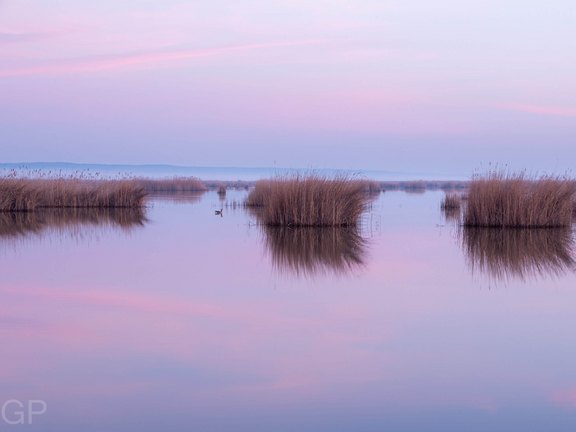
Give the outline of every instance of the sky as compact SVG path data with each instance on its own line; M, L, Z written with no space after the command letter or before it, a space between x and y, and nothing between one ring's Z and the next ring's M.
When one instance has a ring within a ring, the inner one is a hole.
M569 173L576 156L576 3L572 0L307 0L0 0L0 162L159 163L196 166L264 166L382 170L449 175L469 175L495 165L541 173Z

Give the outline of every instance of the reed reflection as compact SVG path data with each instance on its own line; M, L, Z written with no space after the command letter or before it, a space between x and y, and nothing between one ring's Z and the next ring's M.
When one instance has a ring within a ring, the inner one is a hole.
M304 277L311 277L331 273L342 275L349 273L365 264L366 242L357 229L349 228L318 228L306 227L294 228L262 226L265 236L265 245L271 257L273 267L281 272L287 272Z
M144 208L59 208L55 209L44 209L31 212L0 212L0 238L12 238L25 237L31 235L38 235L44 232L54 231L61 232L67 231L72 232L80 232L87 227L119 228L125 230L129 230L145 224L146 220Z
M508 280L514 278L524 281L547 276L559 276L575 269L574 246L573 234L571 229L520 229L478 228L466 227L461 230L462 245L472 270L477 269L495 279L502 280Z

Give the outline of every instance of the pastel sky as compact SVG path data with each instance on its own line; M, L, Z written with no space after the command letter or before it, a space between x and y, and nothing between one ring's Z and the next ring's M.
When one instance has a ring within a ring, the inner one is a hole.
M232 0L0 0L0 162L64 161L98 163L160 163L217 166L265 166L369 169L463 175L495 163L541 172L565 173L576 159L576 3L572 0Z

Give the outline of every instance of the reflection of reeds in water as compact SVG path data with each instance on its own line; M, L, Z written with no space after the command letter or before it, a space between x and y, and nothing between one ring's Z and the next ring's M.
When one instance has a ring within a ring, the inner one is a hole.
M328 273L345 274L363 265L365 258L365 242L356 228L324 228L304 227L294 228L263 226L266 246L271 256L273 266L280 271L285 270L300 276L311 276Z
M523 280L550 275L557 276L575 268L574 248L574 239L571 229L509 229L464 227L461 232L463 247L473 271L476 267L495 279L504 280L515 278Z
M61 208L59 209L43 209L32 212L0 212L0 238L13 238L36 234L51 230L58 231L67 231L89 226L108 227L115 227L128 230L139 226L143 226L146 221L144 210L139 208Z
M446 221L449 222L459 223L461 219L461 209L459 208L442 208L442 212Z

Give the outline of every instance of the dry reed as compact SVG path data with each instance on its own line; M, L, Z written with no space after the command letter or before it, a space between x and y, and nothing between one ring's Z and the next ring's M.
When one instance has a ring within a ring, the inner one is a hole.
M289 177L258 181L247 198L246 205L260 207L259 219L264 225L275 226L304 227L313 227L356 226L362 214L370 201L370 197L366 194L363 182L344 178L328 178L316 175L305 176L297 175Z
M451 192L447 192L444 197L441 203L441 209L443 213L446 220L452 222L460 222L461 212L462 198L461 194Z
M218 186L217 192L220 197L225 197L226 195L227 189L225 184L222 184Z
M62 179L0 178L0 211L31 211L40 208L134 208L143 206L146 195L145 191L137 182L128 180L109 180L105 181L95 180Z
M376 181L370 180L365 180L360 182L363 184L364 190L364 191L370 194L374 194L374 195L378 194L382 191L382 187L380 183Z
M246 207L264 207L265 200L270 197L272 192L272 182L280 180L258 180L255 184L253 189L249 193L245 203Z
M462 202L461 195L454 193L446 193L443 200L442 201L441 205L441 209L446 211L453 210L459 210Z
M473 179L470 184L467 203L464 209L464 225L480 227L507 227L526 228L549 227L566 227L572 225L572 211L576 189L576 183L565 178L551 177L529 178L523 174L498 173L491 173L486 177Z

